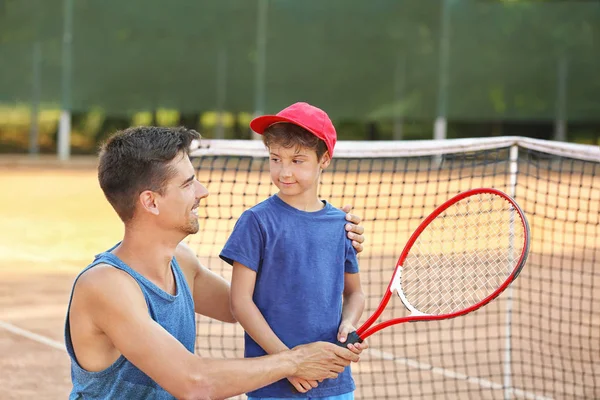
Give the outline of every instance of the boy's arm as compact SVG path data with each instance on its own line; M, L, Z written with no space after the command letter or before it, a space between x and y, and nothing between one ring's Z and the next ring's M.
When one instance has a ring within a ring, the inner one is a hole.
M271 356L248 359L217 359L201 358L190 352L176 339L161 326L150 318L144 298L136 282L124 273L113 268L96 267L83 274L77 282L74 292L72 306L89 315L95 330L107 336L118 351L132 363L170 393L178 398L225 398L253 390L266 385L290 375L298 375L311 379L321 379L337 376L350 361L357 361L356 355L339 352L328 343L319 343L303 346Z
M253 295L256 279L256 272L239 263L234 260L233 265L231 288L231 302L232 314L242 326L247 333L269 354L275 354L288 349L288 348L277 336L273 331L256 305L253 300Z
M365 297L361 285L359 273L344 273L344 280L343 304L342 313L342 321L341 321L338 333L338 340L341 342L345 342L348 334L355 330L364 309L365 301Z
M232 313L245 330L253 339L259 345L269 354L276 354L289 349L277 336L273 331L256 305L253 300L253 296L256 279L256 272L239 263L234 260L233 267L231 290L231 301ZM312 379L308 380L290 375L287 377L290 382L298 392L305 393L309 390L318 386L317 380Z

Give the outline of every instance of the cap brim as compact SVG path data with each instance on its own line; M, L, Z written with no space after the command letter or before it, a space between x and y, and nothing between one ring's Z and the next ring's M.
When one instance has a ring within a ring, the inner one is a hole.
M281 116L273 115L265 115L253 119L250 123L250 128L258 134L263 134L266 129L270 126L276 123L291 123L295 125L303 126L292 120Z

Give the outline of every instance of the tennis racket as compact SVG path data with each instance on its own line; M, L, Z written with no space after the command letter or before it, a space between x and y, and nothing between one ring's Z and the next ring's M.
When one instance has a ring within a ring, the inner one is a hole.
M527 259L530 240L529 225L523 212L513 199L499 190L488 188L479 188L460 193L439 206L423 221L412 235L402 251L385 294L376 310L361 327L349 335L345 343L337 343L344 348L349 343L356 343L387 327L405 322L442 320L458 317L479 309L497 297L517 278ZM392 319L373 325L381 315L394 292L399 296L410 315Z

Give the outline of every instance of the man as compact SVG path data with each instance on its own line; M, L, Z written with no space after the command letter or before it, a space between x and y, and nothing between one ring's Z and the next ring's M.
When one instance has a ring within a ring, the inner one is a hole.
M195 172L188 156L188 149L192 140L200 137L196 132L180 128L139 127L119 132L109 139L101 151L98 174L101 188L126 227L123 240L113 248L99 255L75 280L65 326L66 346L72 361L73 389L70 398L101 399L108 398L155 399L205 399L224 398L250 391L290 376L317 381L336 377L351 361L357 361L362 348L346 349L324 342L305 345L273 355L251 359L211 359L193 354L196 334L194 312L226 322L235 322L230 310L229 285L225 280L202 266L191 249L181 242L185 237L198 231L197 211L200 201L209 193L195 178ZM347 235L356 241L355 247L361 251L362 228L351 225L354 232Z

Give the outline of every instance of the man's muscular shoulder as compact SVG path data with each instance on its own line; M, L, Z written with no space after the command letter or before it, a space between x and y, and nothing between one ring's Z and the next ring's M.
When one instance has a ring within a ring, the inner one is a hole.
M142 292L134 278L127 273L119 269L107 264L99 264L81 274L75 285L73 295L73 303L79 303L83 306L103 300L107 301L118 300L125 297L129 298L143 296Z
M187 275L195 276L199 272L202 267L194 251L184 242L180 242L177 247L175 251L175 257L179 265L183 272Z
M108 264L101 263L84 272L80 275L75 285L76 289L77 287L93 290L97 290L112 286L115 284L129 286L127 285L135 284L135 279L125 272Z

